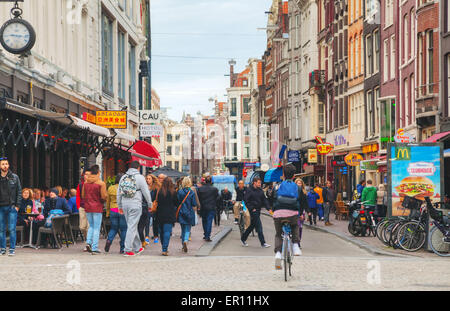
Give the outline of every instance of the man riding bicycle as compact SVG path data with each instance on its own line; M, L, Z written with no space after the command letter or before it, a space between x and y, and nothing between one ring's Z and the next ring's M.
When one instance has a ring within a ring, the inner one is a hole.
M291 227L293 247L293 252L294 256L299 256L302 254L299 246L298 214L303 215L303 212L310 213L306 197L302 190L293 180L296 169L292 164L288 164L283 167L284 180L274 191L274 198L273 215L276 234L275 235L275 250L276 268L281 270L282 248L282 228L284 222L288 222Z
M243 179L239 181L238 186L236 189L236 200L234 203L233 209L234 213L234 224L238 224L239 220L240 212L241 205L244 200L245 193L247 189L245 186ZM250 216L248 212L248 210L244 215L246 222L245 220L246 224L248 219L248 225L246 225L247 228L250 222Z

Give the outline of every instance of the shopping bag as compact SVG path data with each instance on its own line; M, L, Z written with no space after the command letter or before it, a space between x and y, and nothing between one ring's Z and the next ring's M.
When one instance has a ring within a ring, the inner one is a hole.
M194 212L194 217L195 215L194 222L194 226L198 224L198 217L196 212Z
M226 211L222 211L220 218L221 216L221 221L226 221L227 220L227 216L225 212Z

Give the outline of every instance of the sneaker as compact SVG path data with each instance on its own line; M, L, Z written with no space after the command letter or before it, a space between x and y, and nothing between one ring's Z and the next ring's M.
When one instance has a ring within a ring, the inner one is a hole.
M268 248L272 246L266 243L265 242L262 246L264 248Z
M162 252L162 256L168 256L168 252L166 251L167 252Z
M206 242L211 242L213 241L209 238L205 239Z
M125 253L124 250L120 250L119 254L124 254Z
M234 222L234 224L238 224L238 219L235 219Z
M154 240L154 243L158 243L159 241L158 237L157 236Z
M146 238L145 236L145 241L148 245L150 242L150 240L148 236Z
M145 248L147 244L145 241L141 243L143 249L144 248Z
M187 249L187 242L183 242L183 250L186 254L188 250Z
M135 256L137 255L133 252L125 252L124 256L127 257Z
M293 246L293 252L294 256L301 256L302 254L301 250L298 244L296 243L294 243Z
M112 242L108 240L107 240L105 245L105 249L104 249L106 253L108 253L110 249Z
M92 248L90 244L87 244L84 250L84 252L88 252L91 253L92 252Z
M282 269L281 265L282 257L281 252L277 252L275 256L275 269L280 270Z
M244 247L248 247L248 243L245 241L241 240L241 242Z
M6 249L2 249L1 248L0 253L1 256L6 255Z
M93 251L90 253L93 255L97 255L102 253L98 250Z
M145 249L141 247L137 253L135 254L140 255L144 250Z
M15 250L14 249L10 249L8 255L9 256L15 256Z

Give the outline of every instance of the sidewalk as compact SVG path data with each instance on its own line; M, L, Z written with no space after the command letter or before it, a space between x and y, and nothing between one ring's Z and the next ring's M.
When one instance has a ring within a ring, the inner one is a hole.
M355 237L348 232L348 220L338 220L335 218L335 214L330 214L330 221L333 225L329 226L325 226L324 221L317 221L317 226L309 225L309 221L305 221L304 227L309 229L316 230L332 234L340 238L352 243L373 254L386 256L405 257L434 258L439 258L435 254L424 249L422 249L416 252L408 252L401 249L395 249L386 246L376 237L371 236L369 237ZM265 215L271 217L269 214L264 212Z

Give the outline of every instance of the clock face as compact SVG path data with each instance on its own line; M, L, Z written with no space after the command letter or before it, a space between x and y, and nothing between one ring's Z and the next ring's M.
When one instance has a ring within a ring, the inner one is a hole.
M24 24L20 23L11 23L5 27L3 34L3 39L6 45L12 49L18 49L16 50L23 49L29 43L30 39L30 32Z
M35 32L32 26L26 21L22 19L15 18L6 22L0 29L0 43L8 52L16 54L21 54L29 51L34 45L36 37Z

